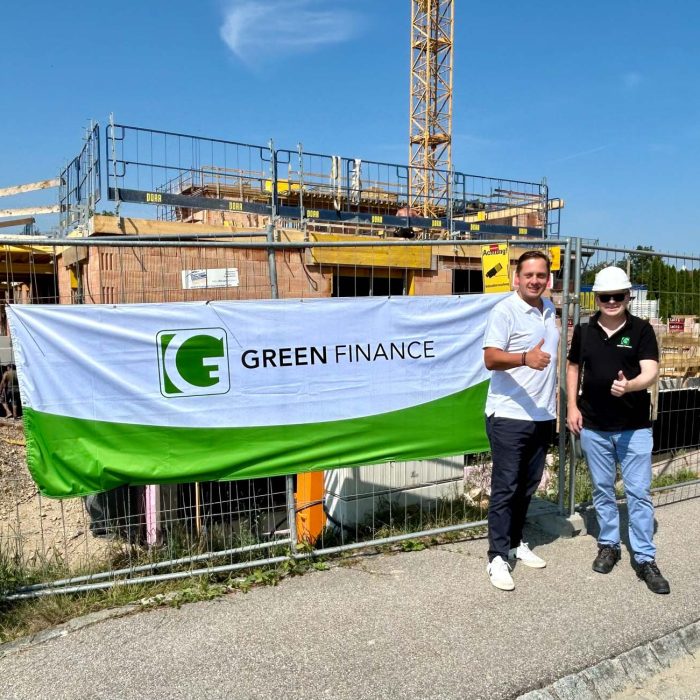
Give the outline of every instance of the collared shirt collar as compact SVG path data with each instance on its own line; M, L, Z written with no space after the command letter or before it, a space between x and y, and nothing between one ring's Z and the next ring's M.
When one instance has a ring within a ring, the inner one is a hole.
M520 296L516 290L512 293L516 299L516 303L520 306L521 309L527 313L534 311L540 312L540 309L529 304ZM542 302L542 308L541 312L544 316L547 306L542 298L540 298Z

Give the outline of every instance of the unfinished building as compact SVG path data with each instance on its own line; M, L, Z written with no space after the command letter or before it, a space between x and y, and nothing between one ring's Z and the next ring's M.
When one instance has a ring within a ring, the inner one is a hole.
M105 133L113 155L106 162L108 199L113 202L116 216L95 215L100 179L87 178L96 188L88 193L76 186L61 197L65 228L92 236L118 235L175 240L192 237L255 243L275 241L340 243L339 247L310 247L276 253L279 297L313 297L373 294L438 294L481 291L481 240L492 238L539 238L557 236L560 200L549 200L547 185L450 173L451 194L429 201L434 215L426 219L409 190L413 167L257 146L110 124ZM59 295L62 302L79 300L91 303L272 298L267 253L264 247L244 249L203 248L191 253L166 249L157 243L134 253L68 249L59 263ZM354 241L452 238L455 248L397 247L378 249L348 247ZM98 160L85 162L100 146L86 147L61 178L71 183L70 168L101 173ZM148 219L142 215L150 209L156 217ZM142 216L122 216L127 209Z

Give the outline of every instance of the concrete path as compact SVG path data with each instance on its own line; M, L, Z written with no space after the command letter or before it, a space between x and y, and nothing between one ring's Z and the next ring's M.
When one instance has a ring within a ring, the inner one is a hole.
M697 553L700 549L700 498L657 509L659 564L673 586L671 596L654 596L635 576L626 557L608 577L593 573L590 565L596 549L593 537L550 541L532 530L529 542L550 563L544 571L518 566L514 572L516 591L507 593L492 589L485 574L485 540L475 540L409 553L364 557L349 565L284 581L279 585L174 609L166 608L101 622L0 659L0 698L395 698L513 698L700 620Z

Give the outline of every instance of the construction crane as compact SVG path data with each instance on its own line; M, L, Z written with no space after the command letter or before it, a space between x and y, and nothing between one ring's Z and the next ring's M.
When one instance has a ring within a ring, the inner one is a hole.
M427 217L445 215L450 189L450 172L452 168L452 123L454 0L411 0L412 8L410 103L409 206L415 212Z

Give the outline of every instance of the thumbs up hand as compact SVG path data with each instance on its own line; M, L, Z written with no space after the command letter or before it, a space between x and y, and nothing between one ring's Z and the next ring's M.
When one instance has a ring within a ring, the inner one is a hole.
M541 371L549 365L551 361L551 355L548 353L542 350L545 341L544 337L537 345L525 354L525 364L529 367Z
M625 377L622 371L618 371L617 379L614 380L611 387L611 394L616 397L620 397L626 393L629 381Z

